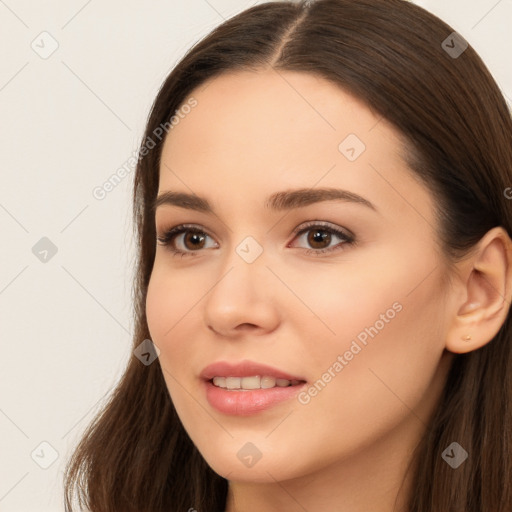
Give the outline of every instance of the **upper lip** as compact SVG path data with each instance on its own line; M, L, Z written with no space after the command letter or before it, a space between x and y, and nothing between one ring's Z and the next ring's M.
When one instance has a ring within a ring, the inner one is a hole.
M269 376L289 380L307 381L302 376L295 376L279 369L263 364L248 360L244 360L236 363L232 363L225 361L219 361L205 367L201 372L200 377L208 381L217 376L222 377L246 377L259 375L260 376Z

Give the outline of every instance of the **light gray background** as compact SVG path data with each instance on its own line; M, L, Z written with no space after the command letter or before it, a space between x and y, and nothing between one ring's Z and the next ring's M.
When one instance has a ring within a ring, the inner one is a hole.
M134 154L140 140L149 108L164 78L188 48L225 19L259 1L203 0L145 2L84 0L35 2L15 0L0 1L0 233L0 512L62 511L62 472L70 451L116 381L131 354L131 286L134 251L131 221L131 192L133 171L101 201L92 196L93 188L101 185ZM511 102L512 93L511 48L512 0L429 0L416 2L444 19L476 48ZM31 249L45 236L57 247L57 254L42 263ZM42 53L51 50L52 38L58 42L57 51L43 59L30 45ZM59 456L46 470L41 467L52 463L55 449ZM44 30L52 36L39 36Z

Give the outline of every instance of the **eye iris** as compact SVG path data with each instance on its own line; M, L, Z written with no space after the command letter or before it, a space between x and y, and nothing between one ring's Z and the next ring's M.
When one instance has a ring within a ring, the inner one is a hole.
M185 241L185 245L189 250L191 247L187 246L187 241L192 241L192 245L192 249L202 248L201 242L203 242L204 244L205 236L199 233L190 232L192 233L185 234L184 241Z
M311 230L308 239L308 243L310 243L312 247L317 248L324 248L322 247L318 247L314 244L321 244L327 242L327 247L331 240L331 234L319 229Z

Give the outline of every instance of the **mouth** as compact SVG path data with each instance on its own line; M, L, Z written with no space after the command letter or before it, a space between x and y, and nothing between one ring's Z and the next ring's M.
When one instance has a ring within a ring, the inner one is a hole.
M282 384L284 388L285 381L293 382L296 381L307 381L304 377L291 374L283 370L258 362L247 360L241 360L243 361L231 363L226 361L219 361L205 367L201 372L200 377L205 380L209 381L215 378L225 378L227 387L234 385L239 388L244 384L235 380L236 378L243 379L253 379L244 381L249 386L255 386L257 383L256 377L260 379L260 384L258 387L271 387ZM222 381L218 381L218 385L223 386ZM275 378L275 382L271 381Z
M216 376L208 381L213 385L220 388L233 391L246 391L262 389L268 389L296 386L304 383L307 381L295 379L291 380L281 378L277 378L273 376L262 376L257 375L253 376L241 377L230 376L226 377L222 376Z
M235 416L250 416L287 402L297 395L307 383L305 378L256 362L245 360L238 363L218 362L204 368L200 376L204 384L206 398L211 407L224 414Z

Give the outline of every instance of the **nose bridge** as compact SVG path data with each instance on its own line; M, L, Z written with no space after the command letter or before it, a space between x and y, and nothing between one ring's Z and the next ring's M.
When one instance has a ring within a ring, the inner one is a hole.
M239 244L234 245L227 255L223 259L219 280L212 291L216 289L225 291L229 294L234 294L233 297L237 296L239 300L259 300L258 297L265 291L261 285L266 281L265 273L269 273L266 265L268 262L263 246L252 236L245 236Z
M241 324L250 324L267 329L272 328L277 320L275 305L275 296L269 287L269 280L273 275L266 267L268 259L262 245L253 236L246 236L225 255L220 266L219 277L205 299L205 321L218 332L228 333Z

